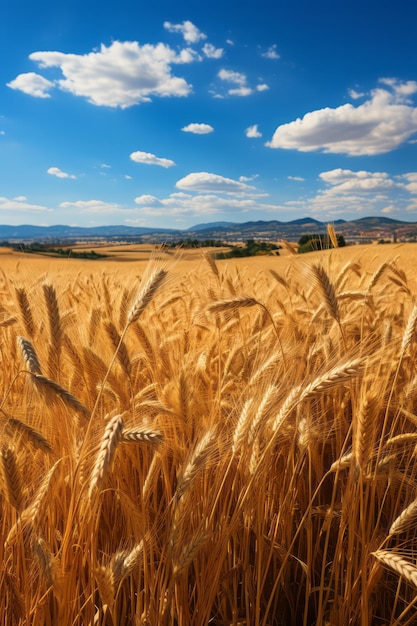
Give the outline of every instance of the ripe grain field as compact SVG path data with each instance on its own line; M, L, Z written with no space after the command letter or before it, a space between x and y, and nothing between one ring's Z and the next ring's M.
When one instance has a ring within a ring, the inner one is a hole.
M208 255L178 258L160 253L151 259L90 261L55 259L0 252L0 624L24 626L209 626L403 625L417 623L417 320L416 247L411 245L344 248L301 256L267 257L216 262Z

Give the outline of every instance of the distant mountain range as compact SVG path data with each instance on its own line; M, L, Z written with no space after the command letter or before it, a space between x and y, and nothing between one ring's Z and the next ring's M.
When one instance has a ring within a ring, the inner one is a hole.
M198 224L184 230L122 226L102 226L90 228L76 227L64 225L47 226L22 225L18 226L0 225L0 241L19 242L28 242L32 241L53 243L70 241L97 240L153 242L170 242L188 238L205 239L219 239L227 241L245 240L251 238L267 240L277 240L281 239L298 240L302 235L325 232L328 224L308 217L286 222L276 220L266 221L251 221L243 223L226 222L222 221ZM383 217L366 217L351 221L339 220L332 222L336 232L348 239L390 238L411 239L417 237L417 224Z

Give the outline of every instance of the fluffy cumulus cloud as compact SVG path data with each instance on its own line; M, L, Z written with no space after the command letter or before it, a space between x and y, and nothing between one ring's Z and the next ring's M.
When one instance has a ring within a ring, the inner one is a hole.
M185 41L190 44L195 44L202 40L204 40L208 37L203 33L191 22L191 21L187 20L180 23L175 24L168 21L164 22L164 28L170 32L175 33L179 33L183 36Z
M13 198L0 197L0 211L21 212L37 213L44 212L48 212L52 210L44 206L30 203L25 196L18 196Z
M65 209L77 210L81 213L94 213L103 214L126 213L131 213L133 209L126 209L117 204L94 199L86 201L81 200L77 201L67 201L60 204L60 208Z
M337 154L347 154L352 156L373 155L389 152L397 148L417 132L417 110L410 97L417 93L417 81L400 82L393 79L383 79L379 82L384 85L373 90L367 100L357 107L349 103L336 108L326 108L306 113L303 118L278 126L270 142L265 144L272 148L294 149L303 152L320 151Z
M280 58L280 56L277 51L277 45L275 44L271 46L266 51L262 53L262 56L269 59L276 60Z
M176 188L184 190L198 192L208 192L232 194L250 192L254 190L255 188L239 181L211 173L203 172L195 172L188 175L176 182Z
M262 133L258 130L258 125L256 124L251 126L246 129L246 136L249 138L258 138L262 137Z
M180 220L188 217L203 218L210 216L221 214L231 214L238 215L247 213L250 211L259 211L276 212L280 207L276 205L260 202L259 198L255 198L243 196L236 196L228 195L227 197L214 193L202 193L197 195L193 195L189 193L179 192L168 195L170 196L166 198L158 199L151 197L150 201L146 203L145 196L136 197L136 202L139 206L138 210L141 216L154 217L165 217L176 218Z
M217 74L221 81L230 85L226 93L231 96L238 96L245 97L251 95L256 91L260 92L268 90L269 86L264 83L258 84L254 89L248 85L248 80L246 74L223 68ZM219 93L215 95L219 98Z
M47 173L56 177L64 179L76 179L76 176L65 172L60 169L61 168L55 167L50 167L47 171Z
M204 44L204 45L202 49L204 54L207 58L218 59L222 57L224 53L224 49L222 48L217 48L211 44L209 43Z
M309 199L298 201L295 206L300 211L305 211L321 219L332 219L339 216L358 215L390 214L397 212L416 212L417 184L414 187L413 182L417 183L417 174L413 172L396 176L392 176L385 172L374 172L362 170L355 171L348 169L337 168L319 174L319 182L323 185L314 196Z
M135 162L140 163L151 165L156 165L165 168L169 168L175 166L175 162L169 159L165 158L158 157L151 153L140 151L136 151L130 154L130 159Z
M182 131L195 134L207 134L211 133L215 130L214 129L211 125L204 123L191 123L181 129Z
M391 179L387 173L383 172L354 171L338 168L333 170L321 173L319 176L323 181L331 186L331 194L350 193L378 193L376 192L385 193L391 190L399 185Z
M135 198L135 203L139 205L153 206L157 206L161 205L161 203L159 199L152 195L148 194L144 194Z
M100 49L83 55L49 51L32 53L29 58L41 68L60 68L63 78L53 83L39 75L32 73L20 75L7 86L40 97L49 97L49 92L55 84L59 89L84 98L94 105L125 108L149 101L154 97L188 96L192 89L185 79L174 75L171 67L175 64L189 63L198 59L198 55L191 49L184 49L178 53L163 43L140 45L137 41L127 42L114 41L110 46L101 45Z
M49 92L54 88L55 84L49 80L46 79L42 76L33 72L27 72L19 75L13 80L6 85L15 90L19 90L34 97L43 98L49 98L51 97Z

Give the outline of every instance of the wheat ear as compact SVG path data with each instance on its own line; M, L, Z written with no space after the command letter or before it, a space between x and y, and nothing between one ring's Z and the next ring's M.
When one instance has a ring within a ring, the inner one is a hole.
M332 244L333 248L338 248L338 242L336 234L334 227L330 224L327 225L327 230L330 240Z
M21 474L17 463L15 450L11 447L5 447L0 451L1 477L2 489L6 498L10 505L14 507L17 511L21 511L23 502L23 494Z
M5 542L5 546L11 545L15 542L16 534L21 523L24 525L30 524L33 526L37 522L50 490L52 483L52 479L55 478L56 471L62 459L59 459L48 472L39 487L33 502L25 509L23 511L21 515L20 520L13 525L9 532Z
M195 479L200 469L204 464L208 457L212 449L212 445L216 434L213 429L208 431L202 438L191 455L179 480L176 491L176 498L180 499Z
M175 546L174 544L173 561L173 574L176 576L190 565L202 548L206 545L210 538L210 534L207 530L203 529L195 534L187 544L183 545L182 543ZM181 545L181 550L177 549L179 545Z
M128 315L127 322L127 326L129 326L138 320L141 315L154 296L156 292L165 281L168 273L165 269L160 269L154 271L140 291Z
M236 296L236 297L229 299L220 300L212 303L207 307L207 311L211 313L221 313L227 311L234 311L240 308L252 307L258 304L257 300L251 297L245 296Z
M368 464L374 443L376 423L376 418L374 410L376 406L375 399L368 394L363 401L353 420L353 455L358 468L363 472Z
M114 586L118 585L125 578L133 572L140 564L143 558L143 541L140 541L130 552L124 551L120 552L113 557L111 563L112 578Z
M282 405L272 424L273 431L276 431L289 413L302 401L316 397L317 395L348 381L362 370L364 364L362 359L358 358L341 364L332 368L305 386L301 385L294 387Z
M408 320L404 333L401 345L401 355L404 355L410 346L412 342L415 332L417 321L417 304L413 308Z
M393 570L406 580L412 583L417 588L417 567L397 554L396 553L384 550L380 550L372 553L375 558Z
M33 337L35 333L35 326L33 318L32 312L27 294L24 288L15 288L16 295L19 307L22 317L24 326L27 334L31 337Z
M159 446L163 439L162 433L144 428L139 429L124 429L122 433L121 440L122 442L143 443L147 443L154 446Z
M51 379L41 375L32 374L31 378L37 388L41 391L48 393L48 391L52 391L67 404L73 408L78 410L87 415L89 414L89 410L80 402L69 392L60 385Z
M43 435L33 428L20 420L13 418L9 418L7 424L8 429L19 433L23 438L27 442L31 444L34 448L39 449L46 453L50 453L53 449L51 445L48 441Z
M59 371L60 354L61 350L62 328L60 315L55 288L51 284L47 283L42 286L48 316L50 340L48 359L48 364L51 375L55 376Z
M109 421L106 427L92 473L89 490L89 497L91 498L94 491L112 463L118 444L121 440L123 428L123 421L120 415L114 415Z
M394 521L391 526L389 530L389 536L395 535L402 534L413 528L417 525L417 498L408 506L402 512Z
M212 253L208 252L207 251L204 255L204 259L205 259L214 275L218 278L219 278L219 271L213 255Z
M318 265L311 265L311 273L313 282L320 290L324 298L324 300L327 309L332 318L339 323L340 321L340 316L337 298L334 287L333 286L328 275L322 266Z
M35 350L31 342L27 339L23 337L19 336L17 339L17 343L23 357L24 362L26 367L30 373L37 375L42 375L40 363Z

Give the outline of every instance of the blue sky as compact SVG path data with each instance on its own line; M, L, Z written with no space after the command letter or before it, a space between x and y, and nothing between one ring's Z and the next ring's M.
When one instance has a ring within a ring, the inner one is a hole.
M239 2L212 0L208 4L185 0L151 2L78 0L65 2L15 0L3 6L0 27L0 224L68 224L84 226L111 224L181 228L212 221L290 220L308 216L325 221L378 215L417 222L417 4L408 0L350 1L310 0Z

